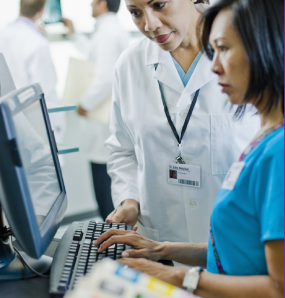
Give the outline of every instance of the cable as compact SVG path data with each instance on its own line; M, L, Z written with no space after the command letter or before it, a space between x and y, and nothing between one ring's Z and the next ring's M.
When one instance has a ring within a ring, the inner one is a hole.
M0 234L2 239L4 239L12 235L11 229L6 227L6 225L2 230Z
M21 261L33 272L37 275L44 278L49 278L49 275L42 274L33 269L25 260L19 251L14 245L13 247Z

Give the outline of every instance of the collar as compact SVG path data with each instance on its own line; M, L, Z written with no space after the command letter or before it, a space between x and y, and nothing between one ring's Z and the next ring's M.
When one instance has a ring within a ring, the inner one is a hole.
M214 74L211 70L211 62L208 58L205 53L203 53L187 85L184 90L180 99L177 105L178 107L182 107L189 104L191 101L191 95L193 95L197 90L202 88L204 86L211 81L216 78L216 74Z
M145 56L145 66L153 66L153 76L155 79L159 79L162 83L167 85L181 94L181 96L177 105L178 107L182 107L189 104L189 100L191 103L191 97L197 90L201 88L215 78L216 76L211 70L211 62L208 58L204 52L201 57L185 89L176 69L171 57L170 53L162 50L158 45L151 41L152 40L147 39L146 45ZM159 64L156 72L154 65ZM163 68L161 67L163 64ZM173 74L170 76L169 74Z
M35 30L38 33L43 36L45 36L37 27L35 24L35 22L28 18L23 16L19 16L15 21L15 23L21 23L27 25L31 28Z
M32 26L36 28L37 28L34 21L28 18L23 16L19 16L16 20L15 22L23 22Z

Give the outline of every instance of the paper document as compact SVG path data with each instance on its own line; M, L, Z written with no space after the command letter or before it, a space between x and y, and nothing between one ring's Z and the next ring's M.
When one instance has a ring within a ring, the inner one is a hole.
M89 61L85 61L74 58L70 58L70 60L66 82L65 90L63 98L63 103L75 105L79 105L81 99L85 93L91 85L94 79L96 69L95 64ZM110 120L111 102L112 95L111 94L93 110L88 113L88 117L89 117L99 122L104 124L108 124Z

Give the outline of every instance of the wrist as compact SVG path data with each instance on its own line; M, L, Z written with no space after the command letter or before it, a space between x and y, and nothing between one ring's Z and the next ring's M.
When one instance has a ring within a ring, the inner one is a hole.
M136 207L138 210L138 202L136 200L132 199L128 199L124 200L121 204L121 206L127 205Z
M154 261L166 260L165 257L165 247L164 242L155 242L155 246L153 251L155 256Z
M171 242L166 241L164 242L158 242L158 246L157 250L158 252L159 260L170 260L169 257L169 247L171 243Z
M183 282L186 275L189 270L190 269L178 267L175 267L175 270L173 270L173 274L172 278L173 282L176 286L185 290L185 288L183 286Z

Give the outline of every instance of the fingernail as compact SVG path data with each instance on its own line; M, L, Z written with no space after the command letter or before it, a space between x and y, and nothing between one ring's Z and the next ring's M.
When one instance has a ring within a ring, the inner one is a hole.
M125 252L123 252L122 255L123 258L129 258L129 253Z

